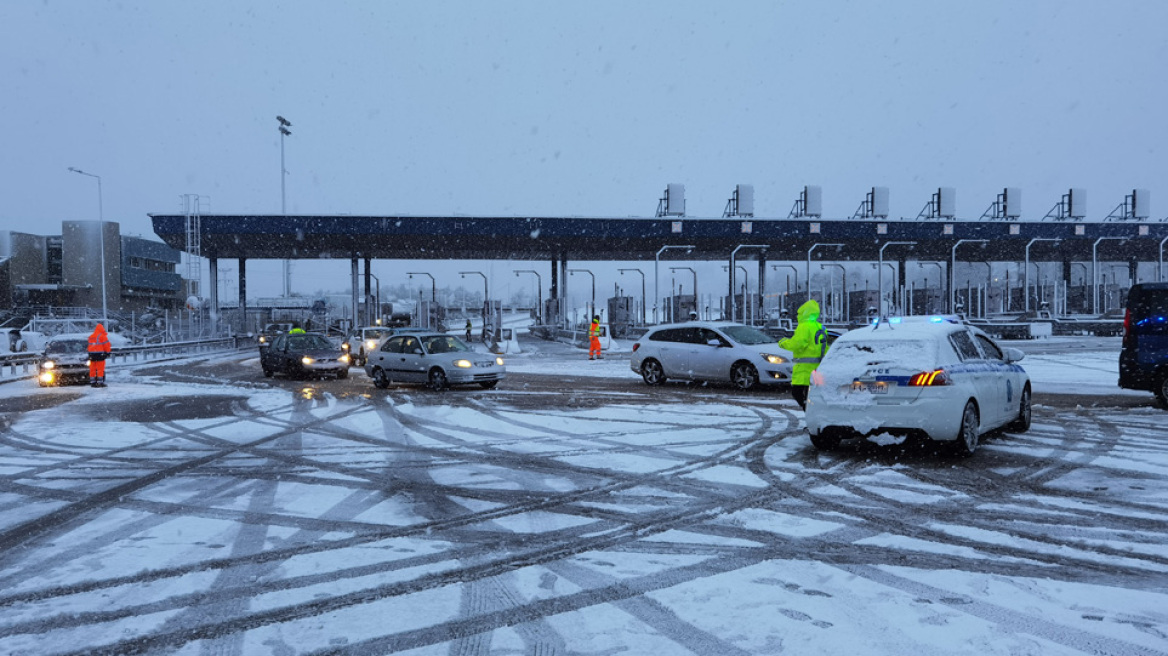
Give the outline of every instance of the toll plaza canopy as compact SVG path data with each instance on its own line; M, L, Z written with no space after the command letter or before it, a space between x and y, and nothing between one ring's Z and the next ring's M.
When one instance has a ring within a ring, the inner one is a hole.
M562 259L603 261L652 259L665 245L693 245L685 258L695 260L725 260L738 249L738 259L756 259L761 249L742 246L765 246L767 260L805 260L818 243L832 248L815 250L816 259L845 260L905 259L947 261L961 241L985 240L979 244L966 244L955 257L960 260L1023 261L1104 261L1157 262L1163 259L1168 223L1127 221L1114 222L967 220L782 219L747 217L700 218L679 216L657 217L556 217L199 215L196 222L186 215L151 214L155 233L173 248L189 252L188 244L197 236L199 255L211 258L248 259L498 259L507 260ZM882 252L889 242L915 242L895 245Z

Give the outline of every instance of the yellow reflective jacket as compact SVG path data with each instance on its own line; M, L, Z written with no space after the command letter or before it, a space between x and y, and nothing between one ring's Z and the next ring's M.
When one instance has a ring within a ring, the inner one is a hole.
M820 308L816 300L812 299L800 306L797 313L798 323L792 337L778 341L778 347L791 351L794 358L792 385L810 385L811 372L815 370L828 350L827 332L818 321Z

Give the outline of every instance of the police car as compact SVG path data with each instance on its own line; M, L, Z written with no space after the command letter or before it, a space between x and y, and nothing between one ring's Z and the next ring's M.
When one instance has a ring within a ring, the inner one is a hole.
M1031 423L1031 386L1028 374L1017 364L1024 356L1018 349L1000 347L982 331L951 316L886 319L839 336L813 376L804 418L814 446L822 450L834 449L842 439L882 434L916 435L951 444L954 451L963 457L973 454L983 434L1003 427L1013 432L1025 432Z

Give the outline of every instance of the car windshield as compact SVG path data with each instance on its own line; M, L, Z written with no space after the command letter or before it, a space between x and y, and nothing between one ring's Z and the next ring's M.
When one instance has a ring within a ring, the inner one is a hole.
M938 347L935 339L872 340L864 339L836 343L831 347L820 368L825 372L837 372L849 374L862 373L872 367L886 365L916 371L927 371L936 368Z
M423 344L428 353L442 353L467 352L473 350L458 338L447 335L441 335L422 338Z
M757 329L749 326L741 325L722 327L721 331L733 341L745 345L754 345L772 343L776 341L768 335Z
M364 339L369 340L380 340L392 334L392 331L385 329L369 329L364 331Z
M325 350L333 348L331 342L321 335L293 335L288 338L288 346L289 350L301 351L304 350Z
M46 346L45 352L53 354L64 354L83 353L87 352L88 345L86 341L78 340L62 340L60 341L50 341Z

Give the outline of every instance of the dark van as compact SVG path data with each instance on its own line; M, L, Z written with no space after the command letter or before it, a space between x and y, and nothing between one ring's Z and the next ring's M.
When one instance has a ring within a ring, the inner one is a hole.
M1119 388L1152 391L1163 405L1168 406L1168 282L1154 283L1140 283L1132 286L1128 295L1122 346L1119 361Z

